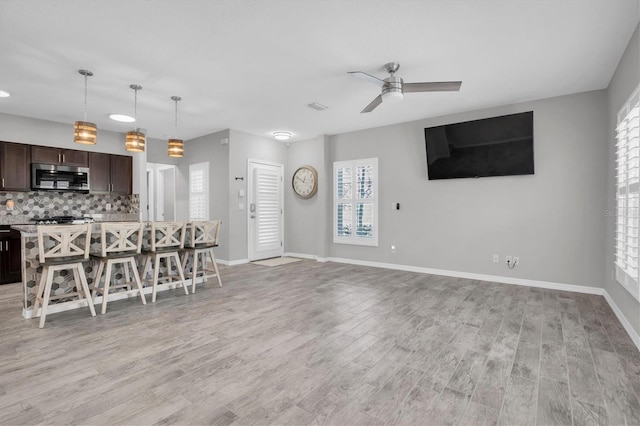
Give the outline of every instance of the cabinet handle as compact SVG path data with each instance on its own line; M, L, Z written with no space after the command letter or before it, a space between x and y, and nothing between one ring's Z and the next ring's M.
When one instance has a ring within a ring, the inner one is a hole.
M64 164L65 160L65 154L62 154L62 161Z
M61 154L59 152L58 155L58 163L61 163L62 162L61 158Z
M12 231L9 230L0 230L0 233L8 233Z
M5 178L2 178L2 188L6 187L5 186Z

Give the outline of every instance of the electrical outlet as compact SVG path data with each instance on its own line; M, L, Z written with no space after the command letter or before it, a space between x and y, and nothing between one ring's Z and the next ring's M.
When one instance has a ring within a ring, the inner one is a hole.
M396 253L396 247L395 245L391 245L390 248L391 253Z
M506 256L506 262L508 266L512 265L512 256Z
M493 262L495 263L499 263L499 255L497 254L493 254Z
M513 260L514 265L517 265L515 266L519 265L519 257L515 256L514 255Z

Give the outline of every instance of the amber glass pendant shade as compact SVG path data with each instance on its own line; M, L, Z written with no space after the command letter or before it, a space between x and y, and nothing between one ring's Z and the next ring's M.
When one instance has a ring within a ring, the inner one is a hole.
M132 152L144 152L145 148L146 141L146 137L144 133L136 131L131 131L126 133L125 140L125 150Z
M181 158L184 156L184 144L183 140L179 139L169 139L168 142L168 154L170 157L174 157Z
M84 121L76 121L74 125L74 142L80 144L94 145L97 141L97 127L95 123L88 122Z

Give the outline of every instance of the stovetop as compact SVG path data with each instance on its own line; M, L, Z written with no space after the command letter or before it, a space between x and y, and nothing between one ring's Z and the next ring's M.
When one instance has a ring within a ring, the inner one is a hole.
M52 216L54 217L34 218L30 220L38 225L47 224L81 224L94 223L93 218L87 217L61 216Z

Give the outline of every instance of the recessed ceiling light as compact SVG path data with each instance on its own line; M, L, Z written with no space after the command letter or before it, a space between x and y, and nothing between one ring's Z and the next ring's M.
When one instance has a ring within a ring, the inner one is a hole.
M292 135L290 132L280 131L276 131L278 132L273 132L273 135L274 139L278 140L282 140L282 141L290 139Z
M115 121L127 123L135 122L136 121L134 117L124 114L123 114L114 113L109 115L109 118Z
M10 93L6 91L2 90L0 90L0 98L10 97Z

